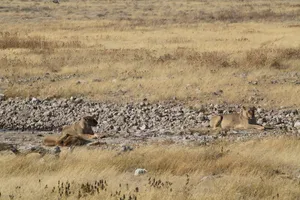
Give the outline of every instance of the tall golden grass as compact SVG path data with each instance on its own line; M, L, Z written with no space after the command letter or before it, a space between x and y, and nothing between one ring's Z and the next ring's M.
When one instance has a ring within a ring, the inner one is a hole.
M14 196L14 199L67 199L77 199L79 193L87 199L119 199L124 197L134 196L138 199L260 199L299 199L299 162L300 144L298 138L290 137L274 138L256 139L251 141L231 143L222 142L214 145L193 147L170 145L158 145L142 146L130 152L119 154L115 151L107 150L88 150L84 148L77 148L71 153L64 149L60 158L55 158L49 155L43 158L33 154L22 157L6 154L1 154L0 165L0 191L3 199L8 199L9 195ZM86 190L86 183L92 185L101 180L107 182L104 186L106 190L99 188L99 194L96 186ZM133 176L135 168L144 168L148 170L147 174L139 176ZM70 193L65 194L66 182L70 183ZM59 193L59 188L63 188L63 194ZM64 186L60 185L63 181Z
M22 0L4 1L0 12L0 74L2 78L1 88L8 97L22 96L58 97L82 96L93 99L125 102L147 98L152 101L176 99L193 103L215 103L219 102L244 103L258 103L265 106L299 106L299 60L300 56L299 37L300 32L298 23L300 8L296 1L268 1L270 0L243 2L234 0L228 1L146 1L83 1L65 1L58 5L51 2L26 1ZM252 81L257 81L257 85L248 84ZM218 90L224 91L219 95L215 95Z

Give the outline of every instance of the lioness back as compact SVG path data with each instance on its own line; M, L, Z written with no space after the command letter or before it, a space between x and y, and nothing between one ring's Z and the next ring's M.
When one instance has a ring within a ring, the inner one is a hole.
M93 135L94 133L92 129L92 127L97 125L97 122L93 117L87 116L85 117L84 117L79 121L67 126L63 127L62 131L62 135L67 134L71 135L75 135L88 134Z
M239 128L243 128L245 124L248 124L248 119L246 118L241 117L241 115L237 113L232 113L234 114L229 114L223 115L222 123L220 124L222 129Z
M219 127L219 128L224 129L265 129L262 126L254 124L250 124L250 121L255 121L255 116L254 111L255 113L255 108L247 108L243 106L240 113L236 113L221 115L212 117L210 123L211 128L215 129Z
M69 134L70 135L75 135L84 134L83 128L80 125L80 123L81 121L77 122L76 122L70 125L65 126L62 130L61 135Z
M97 122L94 118L90 116L86 116L81 119L81 120L70 125L64 126L61 132L61 133L60 137L56 138L52 137L46 137L43 142L45 146L53 146L57 145L62 146L76 145L80 145L85 144L88 140L89 139L97 138L97 134L94 133L92 129L93 126L97 126Z

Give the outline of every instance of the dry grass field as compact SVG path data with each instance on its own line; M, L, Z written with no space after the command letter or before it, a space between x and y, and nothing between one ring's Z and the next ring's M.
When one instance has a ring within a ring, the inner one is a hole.
M265 107L283 106L300 107L300 0L164 0L61 0L61 4L55 4L50 0L1 0L0 7L0 93L4 93L7 97L25 97L54 98L76 96L103 101L124 102L139 101L145 98L151 101L178 100L188 104L225 103L223 102L261 105ZM162 145L155 144L138 148L131 152L118 155L116 151L100 150L75 149L73 153L64 150L59 158L48 156L42 158L34 154L23 157L7 154L0 154L0 199L107 199L126 200L141 199L145 200L168 199L172 200L201 199L300 199L300 176L299 165L300 144L299 139L288 137L277 138L256 139L245 142L221 143L201 147ZM141 176L133 176L135 168L145 168L150 172Z
M27 199L127 199L136 199L151 200L160 199L181 200L192 199L196 200L203 199L299 199L300 195L299 185L300 181L299 161L300 145L299 139L283 137L281 138L267 138L263 140L254 140L245 142L227 143L222 143L204 147L195 147L163 145L142 146L131 152L118 155L116 151L76 149L72 152L64 151L59 159L49 155L41 159L38 155L31 154L25 157L17 157L13 155L1 155L0 164L0 185L1 199ZM139 167L146 168L149 173L134 177L134 170Z
M20 96L25 97L33 96L43 98L79 96L103 101L128 102L146 98L152 101L175 99L193 103L215 103L219 102L242 103L258 103L264 106L299 106L300 84L300 23L300 5L298 0L280 1L262 0L258 1L218 0L209 1L155 0L146 1L128 0L98 0L62 0L60 4L55 4L50 0L2 0L0 8L0 90L10 97Z

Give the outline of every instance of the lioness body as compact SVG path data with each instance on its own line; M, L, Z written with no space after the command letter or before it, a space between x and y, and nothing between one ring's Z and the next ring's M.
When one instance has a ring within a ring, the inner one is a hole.
M90 139L98 138L97 137L98 135L93 132L92 127L97 125L97 121L92 117L88 116L87 117L83 117L80 121L74 123L74 124L63 127L61 136L59 138L51 137L46 137L43 142L45 146L54 146L58 145L61 146L82 145L88 143Z
M258 129L262 130L265 128L262 126L248 123L251 121L255 121L254 118L255 112L255 108L250 108L242 107L241 112L239 113L227 114L225 115L213 116L210 121L210 127L214 129L220 128L223 129Z

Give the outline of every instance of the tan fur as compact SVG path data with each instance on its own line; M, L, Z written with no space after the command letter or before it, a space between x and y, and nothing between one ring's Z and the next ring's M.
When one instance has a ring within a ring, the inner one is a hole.
M220 128L223 129L257 129L262 130L265 128L264 127L259 125L253 124L251 123L256 123L255 120L255 107L251 108L247 108L243 106L240 113L236 113L230 114L225 115L213 116L210 121L210 127L214 129Z
M74 124L63 127L61 135L59 138L51 137L46 137L42 143L46 146L57 146L55 145L62 146L71 146L75 145L75 146L79 145L83 145L88 143L90 139L93 139L98 137L98 135L93 132L92 127L97 125L97 122L93 117L89 116L85 116L87 117L83 117L80 121L74 123Z

